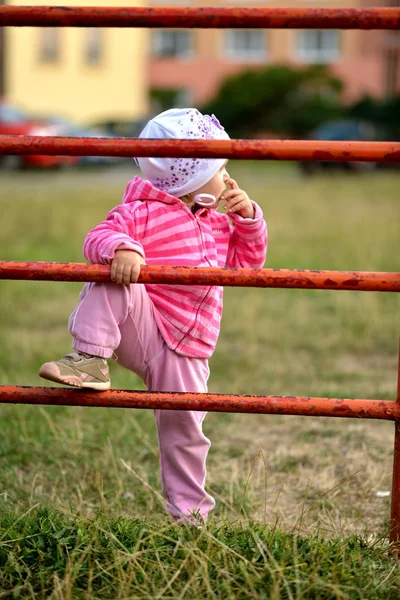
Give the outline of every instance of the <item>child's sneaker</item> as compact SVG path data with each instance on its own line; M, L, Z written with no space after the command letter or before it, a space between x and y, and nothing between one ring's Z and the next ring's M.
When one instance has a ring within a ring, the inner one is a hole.
M39 375L44 378L56 382L82 388L88 388L96 390L103 391L110 389L111 383L109 373L109 368L106 359L94 356L79 351L75 351L64 356L61 360L44 363L39 370Z

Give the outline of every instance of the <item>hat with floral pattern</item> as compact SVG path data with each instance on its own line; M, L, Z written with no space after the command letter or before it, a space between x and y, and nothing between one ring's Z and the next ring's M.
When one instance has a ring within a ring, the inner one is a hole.
M176 197L182 197L197 190L207 183L220 169L227 159L169 158L160 158L142 157L134 159L147 179L156 187ZM215 116L203 115L195 108L187 108L183 109L169 109L150 120L139 136L140 138L155 139L195 139L218 140L229 140L230 138Z

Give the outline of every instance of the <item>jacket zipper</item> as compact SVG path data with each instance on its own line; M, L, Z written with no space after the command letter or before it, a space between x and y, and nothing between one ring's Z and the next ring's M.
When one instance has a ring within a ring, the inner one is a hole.
M201 308L204 304L211 291L212 286L209 286L207 291L202 299L196 309L196 314L192 325L189 330L185 333L183 338L180 341L176 347L176 349L183 344L184 340L190 335L194 328L197 322L197 317ZM206 250L203 237L201 228L198 217L197 218L193 215L197 222L197 225L199 229L200 236L202 248L202 253L203 257L211 267L211 264L206 254Z

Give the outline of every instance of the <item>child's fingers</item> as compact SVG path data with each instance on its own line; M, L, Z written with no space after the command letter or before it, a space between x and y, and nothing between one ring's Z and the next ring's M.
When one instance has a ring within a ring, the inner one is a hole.
M130 264L125 264L123 269L122 278L122 283L127 286L130 285L131 281L131 277L132 265Z
M237 212L243 209L248 207L249 205L246 199L239 199L237 202L233 203L232 204L229 208L229 212Z
M226 200L224 208L227 209L231 209L234 205L243 200L245 200L245 198L241 192L240 191L234 195L231 196L227 199Z
M141 264L139 263L132 265L130 276L130 282L132 283L136 283L139 277L141 268Z
M248 206L246 202L244 201L243 201L234 206L230 211L232 213L237 213L244 209Z
M243 191L239 189L231 189L229 190L225 190L222 195L225 199L226 198L233 196L237 196L239 194L243 194Z
M121 262L117 264L116 277L116 283L119 285L123 284L124 282L125 264L122 262Z
M234 190L235 189L239 189L239 187L237 183L233 178L229 177L228 177L225 182Z
M123 265L119 264L118 263L116 267L115 280L114 278L115 283L120 284L122 283L123 275Z
M145 264L144 259L138 254L138 259L133 262L126 262L117 258L112 261L111 266L111 280L118 284L128 285L131 283L136 283L139 277L140 273L141 264Z
M120 284L121 280L123 272L123 263L121 263L118 259L114 259L112 262L111 267L111 280L115 282Z
M116 280L116 273L117 263L114 259L111 264L111 273L110 271L111 280L114 281Z
M125 263L117 261L112 262L112 272L111 277L114 282L120 285L124 284L126 285L130 283L130 274L131 266Z
M223 193L221 199L226 201L226 203L228 203L233 199L238 196L243 194L244 193L240 190L230 190Z

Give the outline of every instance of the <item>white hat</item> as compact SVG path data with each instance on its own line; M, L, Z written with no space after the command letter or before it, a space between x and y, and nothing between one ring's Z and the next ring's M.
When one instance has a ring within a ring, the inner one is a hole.
M181 197L197 190L207 183L219 170L225 163L226 159L169 158L152 158L143 157L135 159L146 178L156 187L176 197ZM193 139L226 140L230 139L224 129L215 116L203 115L196 109L188 108L184 109L170 109L151 119L139 136L140 138L161 139Z

